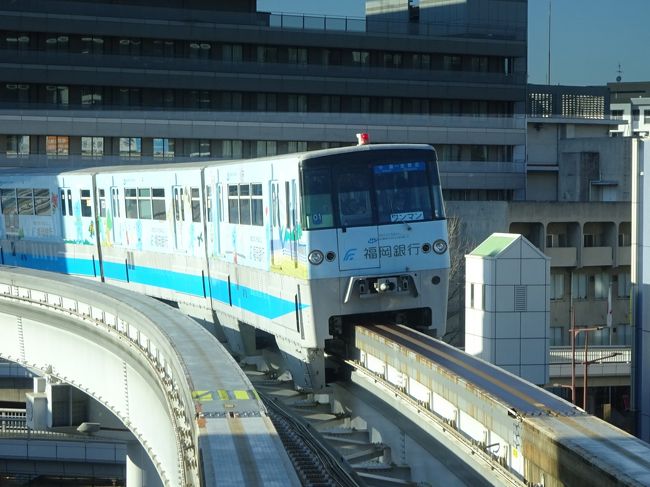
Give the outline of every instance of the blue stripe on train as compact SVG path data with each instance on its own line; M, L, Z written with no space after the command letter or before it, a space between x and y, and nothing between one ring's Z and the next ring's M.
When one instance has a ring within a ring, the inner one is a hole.
M201 276L147 267L135 266L127 267L126 263L118 263L105 261L103 265L105 278L110 279L164 288L186 294L202 297L206 295L227 304L232 300L232 305L257 314L269 319L273 319L288 313L295 311L295 303L274 296L267 293L244 286L232 284L230 298L228 291L228 281L212 278L208 279ZM4 264L66 274L70 274L95 277L99 274L99 263L92 259L68 258L63 257L43 258L27 254L13 255L4 255ZM307 308L302 303L300 309Z

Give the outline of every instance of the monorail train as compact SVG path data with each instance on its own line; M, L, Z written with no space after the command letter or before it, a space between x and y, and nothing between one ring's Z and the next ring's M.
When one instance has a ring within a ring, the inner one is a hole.
M90 277L176 303L188 314L215 322L224 333L234 353L250 354L256 329L273 335L297 387L316 390L324 387L327 350L338 350L350 325L369 322L404 323L442 335L445 329L448 268L447 230L435 150L427 145L375 145L331 149L252 160L103 167L78 170L32 169L0 170L0 263Z

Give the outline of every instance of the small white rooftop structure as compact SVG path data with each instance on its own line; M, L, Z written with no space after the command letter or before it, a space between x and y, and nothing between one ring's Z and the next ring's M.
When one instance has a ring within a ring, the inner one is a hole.
M549 376L548 359L549 353L550 293L550 259L525 238L517 234L494 233L466 256L466 302L465 351L503 368L535 384L542 385L547 383Z

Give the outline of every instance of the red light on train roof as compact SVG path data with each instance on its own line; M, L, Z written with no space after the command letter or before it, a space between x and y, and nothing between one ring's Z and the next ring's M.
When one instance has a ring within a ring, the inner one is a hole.
M365 145L369 144L369 137L368 133L357 133L356 136L358 141L358 145Z

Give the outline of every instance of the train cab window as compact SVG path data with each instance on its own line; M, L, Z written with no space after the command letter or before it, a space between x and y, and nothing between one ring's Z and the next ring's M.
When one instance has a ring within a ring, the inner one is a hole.
M427 166L425 162L408 162L404 163L379 164L373 167L378 208L378 218L380 224L429 220L433 217L432 205L427 173Z
M82 189L80 192L81 216L84 217L92 217L92 209L91 201L90 190L86 190Z
M337 195L339 210L339 216L342 227L371 225L373 222L373 217L370 194L370 188L372 188L372 182L370 172L364 168L349 168L335 176L336 181Z
M305 223L305 227L310 230L324 228L331 228L333 225L333 210L330 172L329 168L303 169L303 219Z
M200 193L199 188L190 188L191 192L191 199L192 221L195 222L201 222L200 201Z

